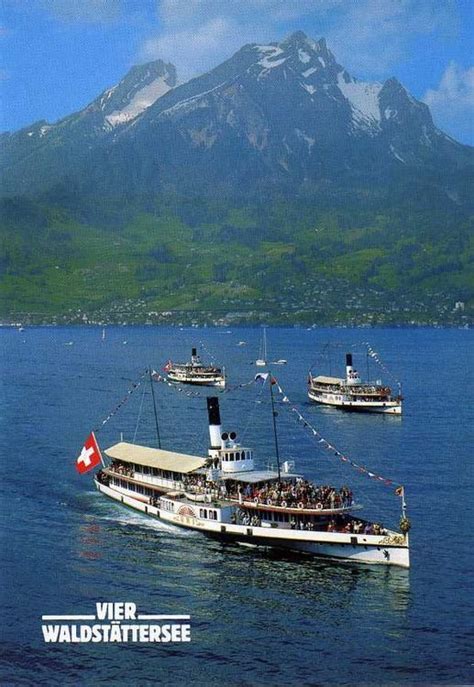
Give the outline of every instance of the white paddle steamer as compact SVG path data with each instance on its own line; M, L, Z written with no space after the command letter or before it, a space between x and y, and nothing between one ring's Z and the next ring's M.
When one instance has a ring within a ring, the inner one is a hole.
M255 467L253 450L239 444L235 433L222 432L218 399L210 396L207 400L209 420L210 446L207 456L195 456L121 442L105 450L108 461L95 477L95 486L100 492L125 505L171 524L200 531L218 538L249 545L272 547L343 561L409 567L408 521L406 517L404 500L399 532L386 529L381 525L356 517L359 507L347 486L337 490L331 486L313 484L294 472L294 464L286 462L276 470L260 470Z
M179 383L203 386L210 386L224 388L226 383L225 370L217 366L203 364L196 348L192 348L191 361L184 363L174 363L169 360L164 369L167 373L168 380Z
M313 376L310 371L308 382L308 396L311 401L321 404L336 407L348 411L353 411L401 415L402 411L402 394L394 395L390 387L385 386L378 382L363 382L352 364L352 354L348 353L346 357L346 378L340 378L325 376Z

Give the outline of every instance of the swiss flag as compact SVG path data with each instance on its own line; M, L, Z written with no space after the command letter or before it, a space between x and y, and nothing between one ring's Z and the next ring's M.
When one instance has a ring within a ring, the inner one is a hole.
M165 372L169 372L173 366L173 364L171 360L168 360L163 369Z
M85 442L80 455L76 460L76 468L78 472L82 474L96 467L101 461L101 455L99 447L95 437L94 432L92 432L88 437Z

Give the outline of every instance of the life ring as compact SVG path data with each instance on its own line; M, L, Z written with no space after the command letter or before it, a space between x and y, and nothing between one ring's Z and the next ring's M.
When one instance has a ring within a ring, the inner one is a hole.
M254 499L254 503L257 504L258 504L259 500L258 501L258 497L255 497Z
M316 505L316 509L318 510L322 510L323 508L323 504L320 502L319 501Z
M286 501L282 501L281 503L281 507L285 508L287 507L287 503Z
M272 499L267 499L267 505L271 505L269 506L273 505L273 503Z
M303 502L299 502L297 507L299 508L297 509L303 509L304 507L304 506Z

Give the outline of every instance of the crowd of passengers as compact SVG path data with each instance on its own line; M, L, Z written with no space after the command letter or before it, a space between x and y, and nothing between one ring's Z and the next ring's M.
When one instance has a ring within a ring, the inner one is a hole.
M328 532L336 532L360 534L375 535L383 535L387 534L387 531L381 523L372 523L350 518L339 517L335 519L331 519L328 524L327 529Z
M110 481L110 477L101 470L97 473L96 477L99 483L103 484L107 486L109 485Z
M232 515L231 520L232 524L238 524L250 526L261 526L261 518L257 515L246 511L242 509L238 509L236 513Z
M377 535L384 535L388 532L381 523L371 523L342 516L328 522L316 523L309 519L294 517L290 518L289 523L290 529L294 530L315 531L313 530L332 532L356 534ZM238 509L236 513L232 517L231 524L239 524L249 526L261 526L261 518L257 515L243 509Z
M299 478L294 482L269 482L264 484L243 486L239 483L230 489L225 482L216 483L206 480L204 475L196 474L186 476L183 481L185 489L198 493L217 494L223 498L233 498L242 501L251 501L264 505L273 505L284 507L322 509L336 509L353 506L353 493L347 486L343 486L338 490L334 487L326 485L317 486L306 480Z
M353 493L347 486L343 486L338 490L334 487L326 485L317 486L306 480L299 478L294 482L276 483L274 482L256 486L248 485L241 492L244 500L251 500L266 505L274 505L286 507L296 507L314 509L336 509L353 505Z
M130 477L134 477L134 471L132 467L117 460L113 460L108 468L118 474Z

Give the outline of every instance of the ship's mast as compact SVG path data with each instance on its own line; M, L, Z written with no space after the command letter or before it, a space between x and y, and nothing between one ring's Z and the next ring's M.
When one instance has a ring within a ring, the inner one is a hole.
M278 478L278 482L280 486L281 480L281 476L280 461L278 439L276 423L276 419L277 413L275 410L275 406L273 392L273 377L270 371L268 376L269 382L271 403L273 424L275 447L275 451L277 462Z
M154 414L157 437L158 448L162 449L161 448L161 438L159 428L158 418L157 411L154 387L152 376L151 367L149 369L149 376L150 382L153 401Z

